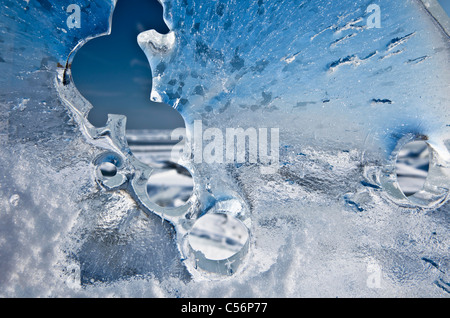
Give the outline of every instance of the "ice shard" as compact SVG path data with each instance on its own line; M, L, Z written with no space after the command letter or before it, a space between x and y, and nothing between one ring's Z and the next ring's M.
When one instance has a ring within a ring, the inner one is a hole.
M164 35L148 29L136 38L147 56L153 72L152 100L170 104L182 114L187 127L185 152L179 163L190 171L194 180L194 194L184 206L162 207L151 200L145 187L154 169L134 157L125 137L126 117L111 114L105 127L93 127L86 118L92 105L78 92L71 78L70 64L78 49L87 41L109 33L115 1L61 1L56 5L46 0L26 1L4 1L1 6L0 69L2 73L0 109L1 208L0 223L1 295L25 296L104 295L177 297L198 296L278 297L325 296L419 296L448 297L450 291L449 264L450 108L450 61L449 20L436 1L338 1L217 1L163 0L164 18L171 31ZM408 197L399 186L396 173L396 159L405 144L418 140L426 141L430 155L429 171L423 189Z

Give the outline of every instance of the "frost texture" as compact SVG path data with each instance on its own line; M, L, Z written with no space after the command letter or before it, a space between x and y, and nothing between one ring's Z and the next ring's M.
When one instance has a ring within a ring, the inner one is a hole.
M171 211L153 206L141 190L151 171L130 153L125 137L125 118L111 115L107 127L92 127L86 118L91 106L79 94L70 79L71 52L88 38L107 33L114 3L110 1L77 1L89 17L80 29L67 29L65 9L72 1L61 1L57 5L44 1L4 1L1 7L0 69L2 73L0 109L1 176L0 191L0 295L5 296L235 296L243 297L286 296L422 296L449 297L450 286L448 182L450 114L448 90L450 81L449 36L419 1L380 1L382 28L367 28L369 1L164 1L165 17L172 33L161 36L150 30L137 37L149 60L154 74L153 98L174 105L184 117L190 137L194 135L194 120L201 120L205 128L280 128L280 167L275 174L262 175L257 164L233 164L211 165L189 161L182 162L193 174L196 192L188 206ZM239 263L227 279L209 272L221 272L211 264L202 269L195 265L200 256L188 248L186 235L204 213L228 212L248 228L251 237L242 256L227 261ZM429 176L423 192L408 200L398 189L395 177L395 158L402 145L412 139L426 139L432 153ZM110 179L99 176L97 166L104 161L114 162L119 173Z

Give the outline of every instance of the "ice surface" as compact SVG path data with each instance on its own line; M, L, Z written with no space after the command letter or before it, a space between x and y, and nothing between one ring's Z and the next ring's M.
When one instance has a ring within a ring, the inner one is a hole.
M148 57L154 74L152 97L178 109L187 123L187 147L194 147L195 121L224 132L228 128L279 128L279 166L276 173L261 174L261 162L205 163L185 158L178 162L192 173L195 191L188 204L170 208L158 206L147 194L148 179L161 165L147 163L130 149L125 134L126 118L112 114L106 127L93 127L86 119L91 106L77 91L70 77L70 62L77 50L87 39L108 33L115 1L60 1L56 4L43 0L1 2L0 67L0 162L0 296L124 296L191 297L411 296L449 297L449 210L448 206L450 113L449 101L450 67L449 29L425 8L433 1L379 1L381 28L369 28L373 12L366 10L373 1L163 1L166 21L172 31L164 36L148 30L137 37ZM197 251L189 233L201 227L204 219L224 215L243 230L240 235L249 240L237 244L237 253L214 262ZM407 142L419 139L427 141L431 155L430 170L423 190L409 199L398 187L395 170L397 154ZM81 9L81 28L69 27L67 7L75 2ZM104 174L99 167L113 164L117 170Z

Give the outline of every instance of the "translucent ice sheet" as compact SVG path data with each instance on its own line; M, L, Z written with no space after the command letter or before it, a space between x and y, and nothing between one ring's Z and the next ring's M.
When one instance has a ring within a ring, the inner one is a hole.
M125 135L126 119L119 114L110 116L106 127L93 127L86 118L92 106L78 92L71 78L70 64L78 49L88 40L109 33L115 1L30 1L3 1L1 5L0 77L0 295L7 296L294 297L423 296L448 297L450 291L449 264L449 214L450 64L448 21L435 1L209 1L163 0L166 23L172 31L164 36L152 30L141 33L137 40L148 57L153 73L152 100L169 103L183 115L187 128L185 153L178 162L192 172L195 192L187 204L171 208L161 207L151 200L145 188L154 168L136 159L128 146ZM423 189L412 196L406 196L398 185L395 168L397 156L404 144L414 140L425 140L430 152L430 169ZM251 138L243 161L227 157L227 145L217 141L229 129L256 132L258 154L253 159ZM114 165L106 174L100 167L105 164ZM272 154L271 160L264 160L264 149ZM221 253L210 252L221 246Z

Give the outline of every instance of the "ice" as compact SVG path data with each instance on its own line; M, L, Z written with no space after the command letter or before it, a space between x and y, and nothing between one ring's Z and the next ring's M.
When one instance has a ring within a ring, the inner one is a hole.
M259 147L268 149L279 140L279 155L275 171L269 169L258 152L257 161L196 162L191 155L171 164L185 167L194 178L193 194L185 205L161 206L148 190L152 176L166 180L167 164L173 159L168 152L146 156L132 134L126 135L126 117L111 114L105 127L93 127L86 118L92 105L80 95L71 79L70 64L75 53L86 41L109 32L115 1L3 1L1 5L0 62L0 267L0 295L4 297L120 296L157 297L374 297L449 296L449 155L450 120L449 95L450 73L448 20L434 1L379 1L379 29L372 1L213 1L163 0L166 23L172 31L164 36L149 29L136 38L149 59L153 74L152 98L177 108L186 122L186 148L194 158L199 149L195 122L202 122L201 137L209 153L221 153L212 138L226 137L228 129L241 128L257 134ZM408 198L397 183L396 160L404 145L415 140L426 141L430 155L429 173L422 190ZM68 6L75 4L81 8L81 23L68 23ZM270 136L280 136L264 145L260 143Z

